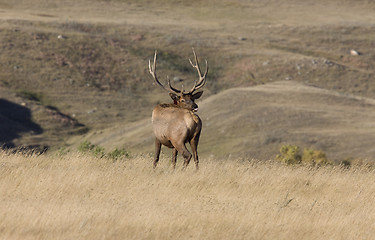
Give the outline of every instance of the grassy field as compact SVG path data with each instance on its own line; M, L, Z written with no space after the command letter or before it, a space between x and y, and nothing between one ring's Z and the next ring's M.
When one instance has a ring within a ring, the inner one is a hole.
M375 3L367 0L306 0L265 1L199 0L184 1L176 0L66 0L0 1L0 146L21 147L49 151L41 156L0 153L0 239L372 239L375 233L374 188L375 90L375 43L373 34L375 30ZM180 77L185 87L191 86L196 76L188 61L192 56L191 47L195 48L200 59L208 59L210 69L198 112L204 123L199 148L201 166L197 173L191 165L184 171L171 171L169 150L163 150L161 162L156 170L152 169L153 140L150 121L151 110L156 103L171 101L167 95L154 85L146 67L156 48L159 52L158 73L161 79ZM272 160L285 143L325 151L329 160L352 162L351 167L327 166L317 168L306 166L286 166ZM84 142L96 145L99 153L117 149L129 151L131 156L117 161L75 152ZM349 54L352 48L360 52L357 56Z
M276 162L248 160L236 161L231 160L221 161L207 158L201 159L201 168L197 173L192 165L185 171L172 171L169 161L164 156L156 170L152 170L152 156L141 156L113 161L105 158L99 159L89 155L71 154L60 156L38 156L10 155L0 152L0 239L230 239L371 239L375 233L375 214L373 206L375 197L374 170L365 166L355 167L348 169L337 167L326 167L318 168L285 166Z

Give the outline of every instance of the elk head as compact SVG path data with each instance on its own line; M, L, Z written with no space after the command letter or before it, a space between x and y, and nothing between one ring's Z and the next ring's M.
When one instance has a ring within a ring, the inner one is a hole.
M183 85L180 90L172 86L169 78L167 78L168 89L165 85L161 84L157 77L156 72L157 51L155 51L153 64L151 66L151 60L149 60L149 70L155 81L158 85L168 92L173 101L176 106L190 110L195 112L198 111L198 106L195 102L196 99L200 98L203 93L203 91L194 92L201 88L205 85L206 80L206 76L208 72L208 64L206 59L206 67L205 72L202 76L199 64L198 59L193 48L193 55L194 53L195 63L193 63L189 58L190 65L198 71L199 79L195 81L194 85L189 92L185 92Z

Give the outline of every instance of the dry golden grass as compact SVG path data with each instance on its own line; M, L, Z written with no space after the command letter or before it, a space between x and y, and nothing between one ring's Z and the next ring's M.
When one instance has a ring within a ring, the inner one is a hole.
M271 162L243 161L219 161L212 159L201 159L201 170L196 173L191 165L186 171L172 171L165 156L155 172L152 168L152 157L138 157L117 162L74 154L63 156L36 156L8 155L3 152L0 156L0 239L7 239L371 239L375 233L375 212L373 207L375 199L375 173L365 168L345 170L337 168L326 168L314 169L306 167L290 167Z

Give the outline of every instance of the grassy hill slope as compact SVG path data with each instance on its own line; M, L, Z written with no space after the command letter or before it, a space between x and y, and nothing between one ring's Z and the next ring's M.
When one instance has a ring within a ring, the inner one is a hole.
M274 158L280 147L285 144L293 144L305 148L311 148L325 151L330 159L340 161L350 158L366 158L375 159L375 152L372 146L375 135L375 124L373 120L375 116L375 100L326 90L289 81L282 81L253 87L228 89L199 102L200 109L198 113L203 121L203 129L199 147L199 151L202 156L229 157L238 157L262 159ZM153 151L153 141L151 125L151 116L144 120L128 125L119 125L105 131L97 131L88 136L94 143L109 149L116 147L125 148L135 153L140 152L146 153ZM171 151L163 150L168 156Z
M375 4L368 1L282 1L230 1L224 0L198 1L177 1L173 0L153 1L88 0L74 1L32 1L17 0L10 2L0 1L0 98L26 108L30 113L32 123L42 127L42 131L19 131L9 143L15 145L45 146L58 150L61 146L74 148L83 140L91 137L113 149L111 137L113 128L126 132L134 126L142 125L145 118L149 116L153 105L159 102L169 101L165 94L153 85L147 69L147 60L152 57L155 48L159 50L159 76L164 80L167 75L184 79L184 86L189 87L197 76L186 60L191 56L191 46L195 47L200 58L207 58L210 68L204 98L209 97L234 87L248 87L286 80L362 97L375 98L374 70L375 64L375 47L372 34L375 22L374 12ZM146 139L143 147L138 146L140 139L146 138L135 131L129 138L118 136L116 144L138 149L148 149L151 137ZM250 145L260 145L262 136L257 135L258 140L248 139L241 145L231 132L235 152L248 152L240 150ZM80 124L83 128L57 123L50 111L56 111L67 119ZM279 132L271 129L263 138L279 139ZM336 151L327 138L320 148ZM306 120L306 115L294 118L295 125ZM319 147L308 137L301 143ZM350 55L351 48L360 51L359 57ZM245 115L254 116L253 109L243 109ZM108 140L99 140L98 133L109 136ZM254 156L264 156L259 151L247 151ZM255 119L262 118L261 111L255 111ZM207 139L217 138L207 130ZM202 137L202 153L208 152L204 146L204 137ZM279 140L263 140L273 142L272 151ZM291 100L288 105L300 104ZM202 107L202 117L207 108ZM365 136L361 141L366 147ZM325 127L323 122L315 125ZM296 142L294 134L290 141ZM240 127L232 132L241 132ZM219 155L228 155L232 152L226 152ZM303 111L298 107L293 111ZM347 111L356 112L356 108ZM146 133L147 129L138 131Z
M375 152L372 147L372 140L375 136L375 125L373 120L375 116L375 101L371 99L352 96L287 81L254 87L231 89L214 96L201 103L201 116L204 122L204 129L201 148L203 153L209 152L220 155L224 154L228 155L253 157L262 159L273 157L282 144L293 144L305 148L321 149L327 153L329 158L336 160L343 160L350 157L358 157L375 159Z

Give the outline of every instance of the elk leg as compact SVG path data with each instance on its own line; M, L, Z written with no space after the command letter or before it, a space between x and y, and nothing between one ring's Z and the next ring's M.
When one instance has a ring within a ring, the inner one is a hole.
M189 163L192 156L190 152L187 149L184 143L178 143L180 144L176 144L175 149L177 149L178 152L181 153L184 158L183 170L184 169L185 169Z
M198 145L199 140L201 131L200 132L200 128L198 131L196 131L193 137L190 141L190 144L193 154L196 167L197 171L199 169L199 165L198 167L199 162L198 155L197 151Z
M196 167L197 171L199 169L199 165L198 167L199 161L198 156L197 149L199 138L193 138L190 142L191 147L193 154L194 160Z
M178 152L176 148L174 148L173 151L172 161L173 169L175 169L176 165L177 158Z
M186 150L186 151L187 152L183 153L184 159L183 170L187 167L190 161L192 156L190 152Z
M161 145L162 145L160 141L156 138L155 139L155 154L154 159L153 168L156 168L157 164L158 163L161 149Z

